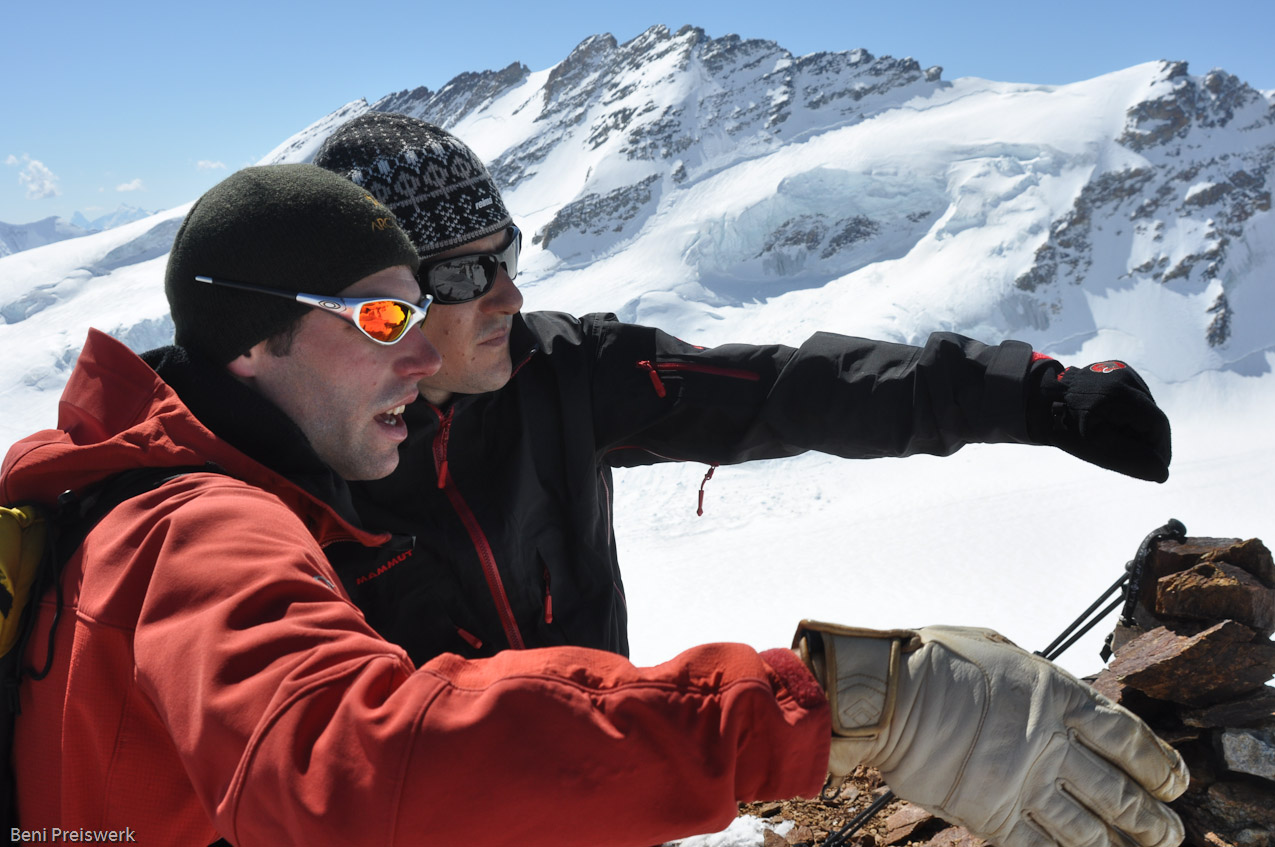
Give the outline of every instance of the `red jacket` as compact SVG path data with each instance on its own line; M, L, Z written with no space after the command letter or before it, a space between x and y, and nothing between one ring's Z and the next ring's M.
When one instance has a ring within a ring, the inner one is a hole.
M92 331L60 403L59 429L37 433L10 448L0 476L0 501L45 500L131 467L217 463L230 473L184 475L113 509L65 566L63 617L56 630L54 667L46 679L23 683L15 749L19 812L24 829L131 829L140 844L199 845L224 837L238 845L649 844L727 826L739 801L814 793L824 780L830 734L827 704L811 677L786 649L760 655L741 644L699 646L655 668L636 668L618 655L576 647L513 651L473 662L446 653L417 670L401 649L376 636L342 590L322 548L338 540L381 541L341 520L332 508L232 447L201 424L157 374L116 340ZM52 597L43 600L27 660L41 659L54 609Z

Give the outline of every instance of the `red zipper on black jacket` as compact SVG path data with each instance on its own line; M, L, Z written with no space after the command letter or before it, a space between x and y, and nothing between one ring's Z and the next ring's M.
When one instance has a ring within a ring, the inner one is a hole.
M438 481L438 487L444 491L467 531L478 555L482 570L508 642L511 648L524 650L525 644L518 628L515 616L499 573L492 548L480 524L448 473L447 451L454 406L445 413L435 409L440 417L439 431L434 440L433 453Z
M642 360L635 363L638 368L646 371L658 396L662 398L666 396L667 390L660 376L660 372L683 372L700 373L717 376L755 381L760 381L760 375L755 372L746 370L699 363L671 362L662 362L654 363L649 360Z

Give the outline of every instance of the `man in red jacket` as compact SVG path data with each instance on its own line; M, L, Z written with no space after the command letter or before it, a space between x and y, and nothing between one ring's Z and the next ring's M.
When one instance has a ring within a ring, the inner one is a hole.
M1051 665L984 631L938 628L877 632L804 622L792 650L724 644L696 647L655 668L636 668L614 653L575 647L509 652L477 661L446 654L420 666L373 631L342 589L324 550L337 543L377 545L386 539L358 526L346 483L392 472L417 384L440 371L439 355L418 329L431 306L415 281L417 254L390 212L364 190L312 165L289 165L241 170L196 202L176 236L165 279L178 344L137 356L109 337L92 330L63 395L57 426L13 445L0 472L0 499L49 501L133 467L217 466L176 476L112 509L66 563L59 592L39 599L26 661L53 655L48 675L23 683L14 749L21 837L131 838L149 845L417 845L422 844L645 845L726 826L740 801L815 793L829 768L842 775L860 763L879 767L899 793L1010 846L1123 843L1169 847L1181 841L1181 825L1164 804L1186 787L1182 761L1136 718Z

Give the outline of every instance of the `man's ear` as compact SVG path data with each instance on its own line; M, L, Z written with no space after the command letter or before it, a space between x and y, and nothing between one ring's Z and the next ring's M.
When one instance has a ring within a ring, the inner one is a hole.
M258 375L258 364L267 353L265 348L267 343L265 339L251 347L248 351L227 363L226 368L234 376L242 381L248 382Z

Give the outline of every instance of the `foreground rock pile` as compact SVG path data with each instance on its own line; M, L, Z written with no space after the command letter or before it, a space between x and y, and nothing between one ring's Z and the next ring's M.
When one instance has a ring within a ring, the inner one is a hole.
M1275 673L1275 560L1260 540L1190 538L1158 541L1147 558L1129 605L1130 619L1118 624L1108 643L1113 651L1108 666L1089 681L1100 691L1146 719L1158 734L1180 751L1192 771L1190 788L1172 805L1185 822L1187 847L1275 847L1275 689L1269 684ZM782 834L768 833L765 847L817 847L885 789L876 773L864 769L832 798L745 805L741 812L795 823ZM983 847L987 843L907 803L896 800L848 842L853 847Z
M1118 625L1112 636L1113 658L1093 683L1097 689L1141 716L1184 755L1193 776L1187 793L1173 805L1187 826L1187 844L1223 847L1275 847L1275 689L1267 683L1275 674L1275 564L1270 551L1258 540L1187 538L1181 541L1160 541L1151 558L1135 603L1131 625Z

